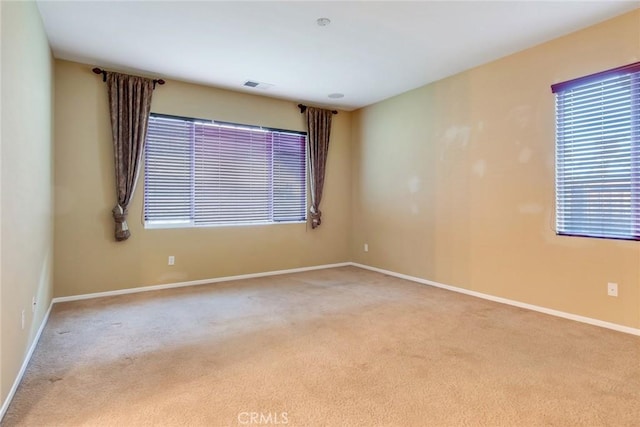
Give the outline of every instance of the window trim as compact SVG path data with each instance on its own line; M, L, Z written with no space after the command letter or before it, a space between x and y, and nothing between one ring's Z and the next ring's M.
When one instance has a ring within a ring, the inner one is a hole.
M291 221L269 222L238 223L203 224L195 224L191 222L178 223L178 222L172 224L168 223L161 223L149 224L144 221L144 214L142 218L143 226L144 230L165 229L187 229L210 228L233 227L247 227L272 226L277 225L284 226L294 224L306 224L308 220Z

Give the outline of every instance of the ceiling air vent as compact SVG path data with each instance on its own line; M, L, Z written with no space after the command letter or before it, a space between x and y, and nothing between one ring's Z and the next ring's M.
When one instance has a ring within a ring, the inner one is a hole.
M245 87L260 89L265 90L270 88L275 85L272 84L254 81L248 80L242 85Z

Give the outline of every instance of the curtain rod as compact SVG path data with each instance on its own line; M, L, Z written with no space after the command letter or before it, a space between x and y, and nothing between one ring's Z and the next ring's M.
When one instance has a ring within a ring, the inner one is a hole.
M106 82L106 77L107 71L97 67L96 67L91 70L96 74L102 74L103 80L103 82ZM163 85L166 83L165 80L161 79L155 79L153 80L153 84L154 90L156 85L156 84Z
M307 106L302 104L298 104L298 108L299 108L301 113L304 113L308 107ZM338 111L334 110L330 111L334 114L338 114Z

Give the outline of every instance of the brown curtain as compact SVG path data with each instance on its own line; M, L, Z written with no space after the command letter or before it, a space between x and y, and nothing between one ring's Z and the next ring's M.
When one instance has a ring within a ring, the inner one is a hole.
M308 131L308 150L309 178L310 183L311 199L310 213L311 217L311 224L314 229L321 224L321 217L320 204L322 199L326 164L330 138L331 124L333 113L331 110L307 107L306 111L306 115Z
M154 83L151 79L111 72L108 72L106 78L108 92L114 151L117 203L112 212L115 223L115 240L123 241L131 237L126 220L128 212L128 207L134 192L139 173L146 135Z

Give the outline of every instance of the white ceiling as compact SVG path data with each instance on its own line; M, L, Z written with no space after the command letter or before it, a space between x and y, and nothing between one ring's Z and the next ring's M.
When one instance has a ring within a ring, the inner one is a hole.
M55 57L112 69L181 80L348 110L364 106L582 28L639 7L640 1L411 1L107 1L71 1L39 0L38 5ZM249 89L242 86L247 79L274 85L267 89ZM322 28L315 23L319 17L331 18L331 24ZM336 100L328 98L328 93L344 93L344 98Z

